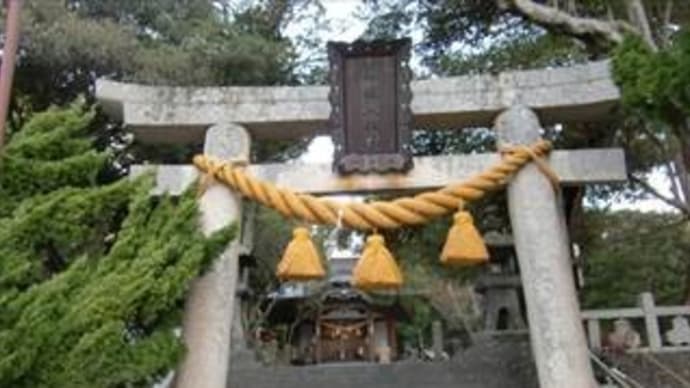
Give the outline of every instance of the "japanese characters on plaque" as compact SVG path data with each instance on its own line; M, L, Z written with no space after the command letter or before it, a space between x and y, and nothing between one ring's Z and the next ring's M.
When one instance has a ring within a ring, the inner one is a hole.
M411 95L410 88L410 71L407 64L409 59L410 39L401 40L345 43L330 42L328 46L330 65L330 100L332 108L329 125L334 139L336 150L334 165L335 170L342 174L361 173L405 172L412 167L412 159L409 150L411 113L410 108Z

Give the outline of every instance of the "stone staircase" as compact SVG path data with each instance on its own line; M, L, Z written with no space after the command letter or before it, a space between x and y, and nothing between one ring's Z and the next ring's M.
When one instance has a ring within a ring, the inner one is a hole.
M285 366L281 367L237 366L231 368L230 388L400 388L521 388L537 386L536 372L532 361L528 342L523 340L505 340L503 341L484 341L455 356L452 360L441 362L421 362L403 361L387 365L358 363L336 364L327 364L315 366Z
M235 357L235 363L231 368L229 387L234 388L521 388L538 388L536 371L532 358L527 335L517 335L477 338L473 346L454 356L451 360L440 362L402 361L387 365L363 363L326 364L315 366L294 366L264 367L250 360L250 353L245 351L242 357ZM643 387L666 388L680 388L690 381L690 351L676 351L659 353L649 352L633 352L608 355L607 363L615 367ZM594 363L596 373L603 382L606 373ZM604 388L617 388L616 384L600 386Z
M451 388L519 388L536 386L524 376L511 376L507 371L480 369L482 370L471 370L453 362L444 362L440 363L399 363L388 365L356 364L298 367L285 367L233 370L231 388L325 388L420 388L424 387Z

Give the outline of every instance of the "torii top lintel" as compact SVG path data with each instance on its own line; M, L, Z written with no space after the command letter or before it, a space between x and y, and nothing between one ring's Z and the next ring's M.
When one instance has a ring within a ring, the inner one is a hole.
M96 85L96 96L106 111L113 117L121 120L134 132L140 141L154 143L182 143L200 141L208 127L218 122L232 122L244 125L255 139L289 139L326 131L330 110L327 86L271 87L162 87L123 83L100 79ZM413 121L416 126L440 128L456 128L468 126L490 126L498 113L515 104L527 105L538 113L541 123L597 121L606 120L621 96L611 78L608 62L602 61L560 68L508 72L492 75L463 76L416 81L411 84Z

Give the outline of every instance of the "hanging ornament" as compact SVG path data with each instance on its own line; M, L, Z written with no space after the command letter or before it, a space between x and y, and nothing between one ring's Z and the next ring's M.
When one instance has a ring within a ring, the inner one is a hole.
M293 238L287 246L282 258L277 266L276 273L277 277L282 281L294 280L295 281L304 281L322 279L325 275L325 271L318 252L312 240L308 229L304 227L296 227L293 232Z
M386 247L384 239L380 234L376 233L368 237L361 257L358 261L353 270L353 285L358 288L371 290L376 289L398 289L402 286L403 280L402 273L395 260L392 255Z
M489 259L489 255L485 244L480 234L474 224L471 214L467 211L463 210L462 205L454 217L454 222L449 232L441 254L441 263L448 265L474 265L486 263Z

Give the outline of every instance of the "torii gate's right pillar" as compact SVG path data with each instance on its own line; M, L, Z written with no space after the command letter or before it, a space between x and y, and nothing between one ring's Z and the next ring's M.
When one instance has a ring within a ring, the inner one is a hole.
M586 339L582 323L571 264L571 258L566 225L560 205L560 194L533 163L520 170L508 186L508 205L526 302L531 344L541 388L594 388L596 384L589 359ZM500 145L532 144L540 138L540 124L535 112L523 106L514 106L498 116L495 123Z

